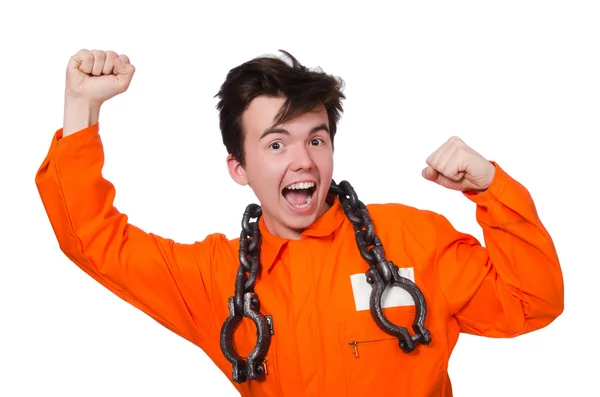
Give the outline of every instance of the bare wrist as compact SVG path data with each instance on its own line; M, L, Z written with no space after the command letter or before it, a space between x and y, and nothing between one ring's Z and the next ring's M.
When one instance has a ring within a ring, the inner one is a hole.
M97 123L98 122L101 103L91 101L84 99L72 97L65 95L63 128L63 132L62 136L65 137Z

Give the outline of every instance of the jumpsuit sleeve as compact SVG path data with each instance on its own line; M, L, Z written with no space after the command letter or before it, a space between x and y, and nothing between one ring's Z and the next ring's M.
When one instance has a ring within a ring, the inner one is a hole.
M479 194L464 192L465 196L476 204L476 218L483 231L485 248L472 236L456 231L444 216L438 216L438 240L435 266L437 279L448 303L451 315L457 320L461 332L490 337L513 337L545 327L562 313L564 301L563 277L554 243L539 218L533 200L526 188L512 178L496 163L492 162L496 168L494 179L487 190Z
M141 230L137 227L128 223L127 215L120 213L113 205L115 194L115 187L102 176L104 157L103 147L98 133L99 125L95 124L62 139L62 129L56 131L46 157L36 173L35 182L47 215L61 250L74 264L110 291L146 314L171 331L199 346L210 331L213 309L210 299L211 257L216 249L217 235L209 235L204 241L184 245Z

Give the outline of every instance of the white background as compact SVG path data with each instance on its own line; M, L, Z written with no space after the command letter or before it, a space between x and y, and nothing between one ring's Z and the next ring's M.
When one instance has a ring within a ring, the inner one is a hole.
M245 204L255 200L250 189L237 186L228 176L213 98L229 69L253 57L285 48L305 64L345 78L347 98L336 144L335 180L349 179L364 202L395 201L443 213L458 229L482 238L472 203L460 195L425 181L419 174L428 155L454 134L488 158L494 160L532 192L541 218L554 238L563 267L566 287L565 313L546 329L508 341L462 336L449 363L455 396L529 396L596 395L598 370L598 223L598 145L600 92L599 75L600 14L594 1L413 2L390 6L373 0L352 6L338 2L191 2L173 1L133 5L134 1L9 2L0 5L1 140L0 385L0 396L234 396L236 392L200 350L114 296L78 269L60 252L34 184L34 175L47 152L53 132L61 126L65 67L70 56L82 48L112 50L127 54L138 69L128 92L106 103L101 112L101 132L106 152L105 176L117 186L116 206L139 227L182 242L192 242L218 230L236 238Z

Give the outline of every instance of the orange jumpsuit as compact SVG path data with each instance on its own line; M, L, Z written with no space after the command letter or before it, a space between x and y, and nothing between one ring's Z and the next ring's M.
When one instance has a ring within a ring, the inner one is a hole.
M429 308L425 324L433 339L430 345L420 345L410 354L403 353L396 340L377 327L364 303L364 272L369 268L357 249L353 229L336 198L334 205L296 240L281 239L267 232L262 217L259 224L263 238L261 252L262 271L254 286L261 302L261 313L272 316L274 332L267 358L265 380L233 384L243 396L453 396L446 367L460 332L493 337L512 337L542 328L552 322L563 310L563 278L553 242L539 219L529 192L494 163L497 174L488 190L479 195L463 194L477 204L476 215L485 235L486 249L474 237L456 231L442 215L398 204L373 204L367 206L388 258L420 287ZM98 123L62 139L62 128L55 132L48 153L34 178L61 250L75 264L109 290L206 352L230 380L231 366L219 348L220 329L228 314L228 297L232 296L239 262L238 241L216 232L193 244L183 244L140 230L113 206L115 187L102 176L103 150ZM411 329L416 308L401 295L383 311L392 322ZM238 352L246 356L254 347L257 332L253 323L245 318L234 337Z

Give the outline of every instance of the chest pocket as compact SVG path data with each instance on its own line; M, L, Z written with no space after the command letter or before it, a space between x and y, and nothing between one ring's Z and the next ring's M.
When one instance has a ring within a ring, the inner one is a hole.
M443 334L429 328L427 320L425 325L430 330L432 341L429 345L418 344L413 352L407 354L400 349L398 339L384 332L377 326L368 310L356 311L348 320L340 324L341 363L344 370L346 387L349 396L409 396L413 397L430 396L442 396L442 387L447 365L447 350ZM416 310L414 306L383 308L384 315L394 324L407 328L411 336L415 334L412 328Z

